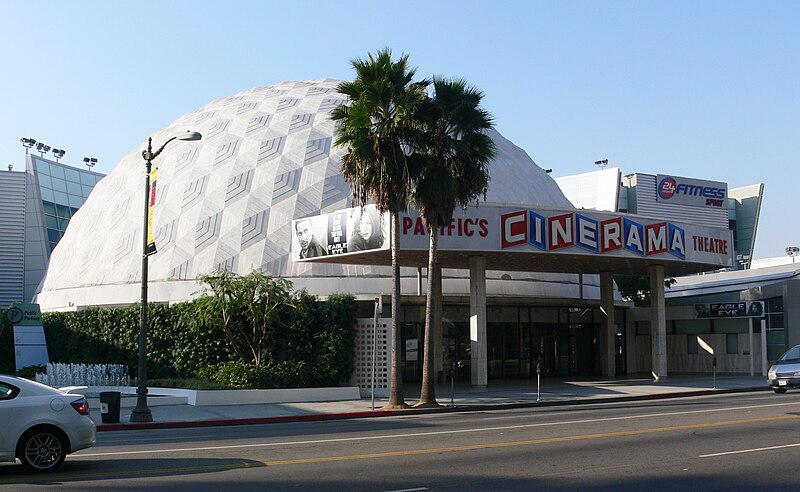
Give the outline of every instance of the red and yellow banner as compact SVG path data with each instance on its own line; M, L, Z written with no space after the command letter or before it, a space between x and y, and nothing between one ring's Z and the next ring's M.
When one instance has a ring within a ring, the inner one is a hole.
M148 255L156 253L155 237L154 232L154 219L156 203L156 179L158 168L152 170L150 174L150 188L148 203L147 235L147 246L145 252Z

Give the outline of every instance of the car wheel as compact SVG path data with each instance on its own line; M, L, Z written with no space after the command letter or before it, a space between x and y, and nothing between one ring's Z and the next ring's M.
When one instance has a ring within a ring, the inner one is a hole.
M785 388L774 388L774 392L780 394L786 393L787 391L787 389Z
M38 429L27 433L21 438L18 450L18 457L24 466L31 471L38 473L42 473L52 471L58 468L63 462L68 451L66 441L60 433L50 429Z

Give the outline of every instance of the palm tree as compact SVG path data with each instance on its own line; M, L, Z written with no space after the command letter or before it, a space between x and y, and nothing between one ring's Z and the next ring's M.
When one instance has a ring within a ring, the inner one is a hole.
M415 69L408 67L408 56L404 55L394 62L390 49L385 49L369 55L367 60L355 59L350 62L356 72L356 80L341 83L337 90L348 98L349 104L339 106L332 111L331 118L337 122L335 145L348 147L341 164L343 176L353 188L355 198L363 205L370 199L381 212L389 212L392 216L392 239L391 243L392 265L392 359L389 402L384 408L406 408L403 395L401 363L401 332L398 326L400 299L400 274L399 255L400 237L398 223L399 213L407 209L416 171L412 169L408 157L408 142L415 127L414 115L424 98L428 81L414 82Z
M433 272L437 264L439 227L450 225L456 205L464 207L481 196L485 197L488 187L489 178L487 166L495 154L495 144L485 132L493 126L491 116L479 106L484 94L461 80L448 80L435 78L433 82L433 94L420 109L418 118L424 123L414 143L418 154L426 163L420 170L412 199L419 208L423 219L429 230L429 251L422 384L419 402L414 406L436 406L434 373L433 326L434 296L440 285L435 285Z

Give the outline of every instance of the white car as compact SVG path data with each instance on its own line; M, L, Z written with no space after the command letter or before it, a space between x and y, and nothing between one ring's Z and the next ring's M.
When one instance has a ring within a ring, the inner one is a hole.
M768 381L770 385L776 393L785 393L788 388L800 388L800 344L791 348L772 364L768 372Z
M93 446L96 441L96 426L89 416L89 409L87 399L80 395L71 395L42 384L14 376L0 375L0 461L12 462L19 459L25 467L34 472L47 472L57 469L63 462L67 454Z

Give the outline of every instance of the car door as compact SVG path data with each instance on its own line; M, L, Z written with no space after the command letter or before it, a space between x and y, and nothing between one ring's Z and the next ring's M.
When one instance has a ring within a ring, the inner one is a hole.
M0 422L4 430L0 434L0 461L13 461L15 456L15 447L19 435L24 413L19 411L19 401L17 398L20 392L19 388L7 382L0 380Z

